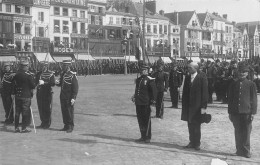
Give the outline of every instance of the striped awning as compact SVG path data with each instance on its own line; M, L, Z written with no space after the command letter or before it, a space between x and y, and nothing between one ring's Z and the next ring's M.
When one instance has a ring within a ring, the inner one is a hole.
M0 56L0 62L12 61L16 61L16 57L14 56Z

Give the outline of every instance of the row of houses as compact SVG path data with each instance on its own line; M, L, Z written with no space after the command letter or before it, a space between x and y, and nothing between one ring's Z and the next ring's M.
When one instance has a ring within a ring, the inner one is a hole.
M138 2L111 0L108 1L104 0L0 0L0 47L5 48L10 48L15 47L17 51L24 52L33 52L38 58L42 58L49 52L57 56L74 54L78 58L87 60L93 57L101 59L112 58L120 58L124 59L125 56L135 56L140 46L145 43L146 53L151 60L156 60L159 56L166 60L170 57L175 58L185 57L195 59L202 58L248 58L260 55L260 30L259 22L253 22L237 23L228 21L227 14L221 16L217 13L198 13L195 11L176 11L169 13L165 13L162 9L158 14L156 7L156 0L150 0L145 2L145 4ZM142 29L144 29L145 38L145 42L142 41ZM142 23L145 16L145 24ZM1 51L2 55L6 51Z

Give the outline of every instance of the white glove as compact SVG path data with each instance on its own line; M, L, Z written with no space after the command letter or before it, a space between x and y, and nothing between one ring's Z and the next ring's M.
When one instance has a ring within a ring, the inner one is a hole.
M71 105L74 105L75 101L75 99L71 99Z
M43 85L44 83L44 81L43 80L39 80L39 85Z
M55 84L59 84L61 82L57 79L55 82Z
M206 114L207 113L207 109L202 108L201 110L201 114Z

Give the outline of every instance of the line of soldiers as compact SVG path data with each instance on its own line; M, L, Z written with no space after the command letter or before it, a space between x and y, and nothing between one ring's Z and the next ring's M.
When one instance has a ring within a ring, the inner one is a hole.
M36 96L37 102L41 123L37 128L48 129L51 124L52 102L53 98L53 94L52 87L56 85L61 87L60 98L61 107L63 119L64 127L60 130L68 133L72 132L74 127L74 105L78 91L78 81L76 75L76 73L71 71L71 61L67 60L63 61L62 70L60 77L60 79L55 81L55 77L54 72L49 70L48 66L48 62L42 62L40 72L35 74L29 71L29 62L25 60L19 62L19 68L17 72L13 72L8 62L4 63L4 70L1 76L1 91L2 101L4 106L5 112L5 124L12 124L14 121L15 128L15 132L19 132L26 133L32 131L26 128L31 124L32 115L31 100L33 97L34 90L36 87ZM19 129L19 119L22 115L22 130Z

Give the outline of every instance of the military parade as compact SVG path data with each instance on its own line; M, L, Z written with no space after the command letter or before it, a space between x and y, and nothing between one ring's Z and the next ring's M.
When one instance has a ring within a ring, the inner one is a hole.
M260 164L259 131L260 121L257 114L260 90L260 21L242 22L230 22L226 14L221 15L217 12L179 11L174 10L157 12L158 0L145 0L138 2L134 0L83 0L73 1L51 0L0 0L0 73L1 77L0 90L1 97L0 128L1 135L0 164L177 164L209 164L213 165Z

